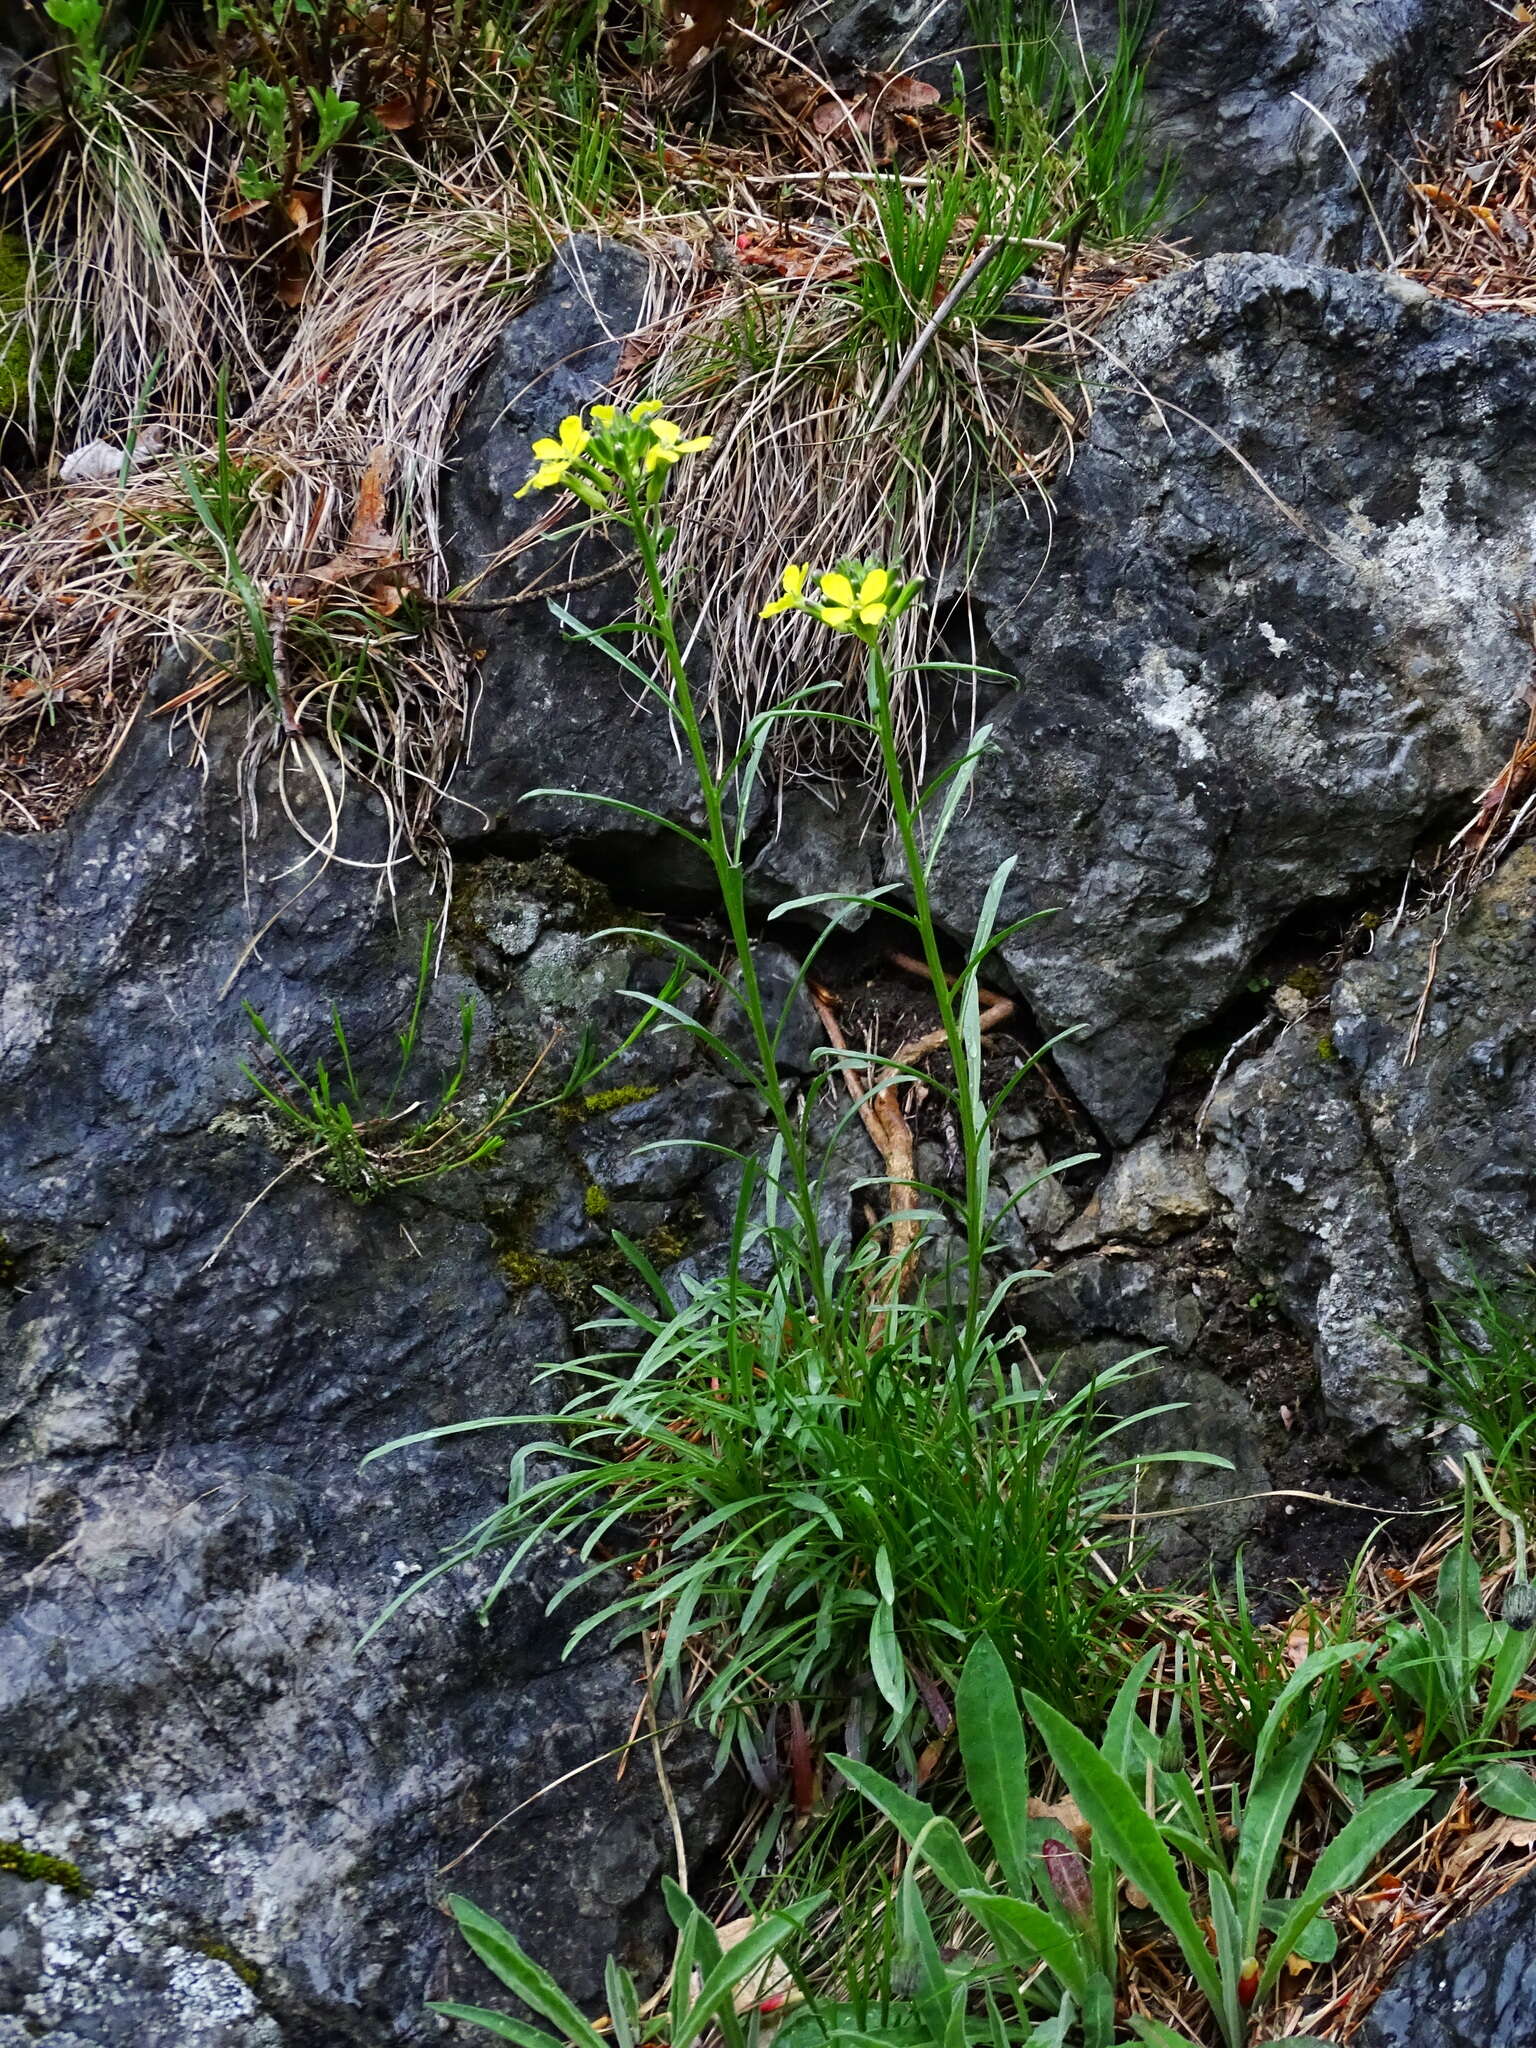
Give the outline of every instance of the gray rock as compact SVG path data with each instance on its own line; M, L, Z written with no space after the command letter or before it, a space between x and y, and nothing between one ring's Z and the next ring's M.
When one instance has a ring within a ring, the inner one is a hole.
M425 875L398 873L392 905L366 871L333 865L312 888L288 878L294 843L280 831L244 845L234 771L243 717L214 727L207 778L167 758L164 721L143 720L112 773L61 832L0 842L0 1555L0 1837L73 1860L93 1897L22 1885L0 1953L0 2019L52 2039L143 2044L401 2044L438 2038L421 1999L452 1991L464 1961L435 1901L456 1885L502 1915L578 1993L596 1995L609 1948L654 1971L666 1944L653 1886L671 1835L650 1773L586 1767L627 1740L638 1695L636 1662L601 1647L562 1663L568 1616L544 1614L566 1565L533 1559L481 1626L472 1606L487 1577L437 1581L360 1650L357 1640L409 1578L504 1497L507 1431L416 1450L358 1473L360 1459L386 1439L446 1423L548 1406L536 1367L566 1354L565 1324L543 1292L508 1285L500 1223L580 1174L581 1123L532 1119L493 1167L361 1207L307 1173L291 1172L239 1219L279 1170L237 1066L253 1044L237 1000L254 1000L302 1068L325 1052L333 1000L347 1021L360 1070L387 1074L429 905ZM483 895L515 958L482 986L470 1094L494 1100L557 1021L571 1050L584 1022L605 1038L635 967L623 945L604 955L550 895L517 918L517 890L480 891L462 875L461 916ZM590 946L579 984L518 993L528 931ZM450 1065L464 977L449 965L429 1004L422 1068ZM703 1814L704 1772L680 1751L673 1781L686 1818ZM355 797L345 852L366 855L370 821ZM667 1082L678 1052L664 1040L640 1074Z
M1429 824L1465 815L1523 728L1529 650L1513 623L1536 533L1536 334L1519 318L1477 320L1443 304L1406 304L1388 280L1303 268L1272 257L1218 257L1140 292L1102 337L1113 372L1047 528L1013 507L999 520L977 583L995 648L1021 682L989 707L996 745L945 844L936 903L954 929L969 928L1000 857L1018 856L1003 916L1057 911L1012 937L1001 956L1046 1030L1086 1027L1055 1055L1081 1100L1116 1142L1130 1142L1156 1106L1173 1049L1238 989L1255 953L1301 906L1349 896L1368 880L1400 870Z
M1407 178L1423 140L1432 143L1454 112L1457 88L1491 22L1478 0L1195 0L1153 0L1142 50L1146 70L1144 145L1155 172L1170 157L1178 169L1166 227L1198 252L1257 251L1347 266L1381 263L1385 254L1372 209L1389 239L1402 236L1408 209ZM961 0L819 0L801 18L822 65L835 76L906 69L947 89L957 61L974 89L982 65L970 12ZM1103 61L1114 55L1122 0L1073 0L1060 11L1091 57Z
M1153 1263L1123 1258L1093 1256L1075 1261L1032 1287L1022 1299L1023 1316L1032 1340L1038 1343L1109 1333L1186 1354L1198 1340L1204 1317L1197 1299Z
M1159 1244L1201 1225L1211 1214L1213 1203L1204 1165L1198 1151L1168 1135L1154 1133L1117 1158L1084 1209L1055 1241L1058 1251L1078 1250L1111 1240L1128 1239Z
M1415 1951L1397 1972L1367 2016L1357 2039L1363 2048L1525 2048L1536 2036L1536 1879L1527 1877L1500 1897Z
M1253 1416L1243 1398L1204 1367L1188 1360L1152 1360L1103 1396L1104 1411L1131 1423L1110 1441L1115 1456L1152 1458L1191 1451L1226 1461L1217 1465L1174 1459L1143 1466L1135 1491L1136 1549L1152 1583L1170 1584L1205 1578L1213 1563L1228 1564L1262 1519L1264 1502L1250 1497L1268 1492L1271 1481L1257 1451ZM1125 1343L1102 1340L1065 1351L1056 1368L1061 1386L1069 1391L1104 1375L1128 1354Z
M1406 1382L1411 1376L1401 1345L1423 1341L1423 1301L1396 1215L1393 1190L1379 1163L1347 1072L1321 1054L1316 1033L1297 1031L1283 1038L1271 1053L1244 1066L1213 1102L1208 1123L1211 1182L1234 1207L1238 1255L1275 1295L1287 1316L1313 1340L1323 1397L1329 1413L1349 1436L1409 1444L1419 1429L1418 1409Z
M835 76L870 71L911 73L946 88L956 62L974 79L977 67L976 38L965 0L814 0L802 13L800 28L814 42L817 58Z
M1407 181L1421 145L1446 128L1459 84L1491 22L1477 0L1248 0L1156 0L1147 31L1146 139L1156 161L1171 155L1178 167L1169 230L1201 252L1260 251L1346 266L1381 264L1385 255L1372 208L1389 238L1402 238L1408 211ZM1073 0L1088 46L1104 55L1114 48L1116 0Z
M1334 1021L1325 1035L1298 1027L1236 1072L1211 1105L1211 1181L1234 1204L1239 1252L1315 1342L1325 1400L1345 1430L1411 1445L1419 1430L1402 1345L1422 1346L1426 1303L1465 1284L1469 1271L1515 1279L1536 1256L1536 937L1536 847L1518 848L1431 955L1438 924L1410 927L1346 969L1334 991ZM1407 1057L1432 964L1434 979L1415 1058Z

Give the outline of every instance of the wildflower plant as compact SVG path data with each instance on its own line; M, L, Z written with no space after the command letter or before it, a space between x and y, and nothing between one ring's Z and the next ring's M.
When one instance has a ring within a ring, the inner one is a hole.
M785 1706L799 1711L813 1747L835 1726L911 1768L972 1642L985 1635L1016 1674L1073 1712L1100 1712L1129 1660L1123 1631L1135 1598L1122 1538L1108 1570L1094 1546L1134 1489L1141 1464L1100 1416L1100 1398L1136 1361L1059 1398L1012 1355L1006 1307L1024 1274L993 1271L997 1233L1030 1188L992 1200L992 1130L1039 1053L1021 1061L988 1101L979 995L986 961L1016 927L998 924L1013 861L1000 865L959 968L945 953L931 904L930 875L987 742L986 731L925 791L911 789L892 707L891 633L921 588L891 563L790 564L769 617L799 610L866 649L866 716L856 720L814 687L751 718L737 739L707 725L684 658L673 601L675 536L663 503L673 469L707 452L648 400L629 409L595 405L536 442L524 491L563 490L633 541L641 586L639 617L594 629L552 604L567 629L618 663L671 720L696 773L702 828L585 791L533 791L599 803L682 840L713 875L729 944L725 962L674 936L675 962L713 992L706 1006L644 998L757 1096L764 1128L743 1152L732 1237L718 1278L667 1281L621 1236L637 1285L635 1299L600 1287L612 1350L548 1370L579 1389L559 1413L560 1434L517 1451L506 1505L459 1541L429 1576L494 1549L508 1552L491 1600L535 1547L552 1543L577 1559L558 1601L591 1587L617 1595L577 1624L569 1641L655 1630L655 1680L698 1714L766 1792L782 1783L777 1724ZM913 933L930 981L951 1071L897 1068L942 1099L961 1133L962 1190L901 1184L902 1214L944 1245L948 1265L927 1275L896 1230L847 1243L845 1222L827 1227L842 1137L892 1070L873 1052L825 1049L810 1083L780 1069L779 1037L822 946L844 916L876 907ZM877 762L904 869L900 882L797 899L774 914L815 909L823 923L787 1000L767 1000L746 896L747 822L775 723L787 717L853 724ZM719 1022L734 1007L745 1022L749 1050ZM500 1419L548 1432L548 1414Z

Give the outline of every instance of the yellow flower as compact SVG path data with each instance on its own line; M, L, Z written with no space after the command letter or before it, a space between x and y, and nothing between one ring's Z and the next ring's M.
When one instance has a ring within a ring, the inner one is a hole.
M810 569L809 563L798 564L791 562L784 571L782 594L764 607L759 616L765 620L788 610L802 608L805 581Z
M820 603L816 613L824 623L837 629L846 629L855 625L876 626L886 619L889 607L885 601L890 589L891 577L886 567L876 567L866 572L856 592L848 576L839 571L827 572L820 577Z
M603 427L611 426L618 417L618 408L609 404L593 404L590 409L593 420Z
M570 415L561 421L556 439L546 437L534 440L532 450L539 463L533 474L514 495L519 499L532 490L550 488L563 482L572 463L578 459L591 443L591 436L577 415Z
M663 411L663 405L661 401L653 399L641 400L632 408L629 416L635 423L643 423Z
M684 455L702 451L712 445L712 436L704 436L682 439L682 429L672 422L652 415L660 409L655 401L648 401L647 421L654 441L645 453L642 466L645 474L649 475L660 465L670 465Z

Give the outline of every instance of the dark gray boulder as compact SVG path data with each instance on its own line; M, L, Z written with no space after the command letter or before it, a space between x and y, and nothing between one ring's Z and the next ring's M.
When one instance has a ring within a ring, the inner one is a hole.
M1406 225L1409 184L1421 140L1433 142L1455 108L1457 88L1491 23L1478 0L1159 0L1151 10L1145 49L1147 142L1154 157L1171 156L1179 168L1167 230L1203 253L1256 250L1330 264L1379 266L1386 258L1381 232L1396 246ZM1114 47L1117 0L1073 0L1088 47L1106 53Z
M1170 157L1178 169L1165 229L1200 252L1257 251L1346 266L1379 265L1406 225L1409 184L1421 140L1432 143L1448 126L1459 84L1492 23L1479 0L1153 0L1142 47L1146 74L1143 143L1154 172ZM980 67L977 26L964 0L820 0L800 16L822 64L835 76L909 69L947 89L957 61L973 85ZM1090 58L1107 62L1115 51L1122 0L1073 0L1061 8L1066 38L1078 37Z
M1536 1880L1528 1877L1497 1899L1414 1952L1390 1982L1366 2018L1357 2039L1362 2048L1525 2048L1536 2036Z
M1238 990L1256 953L1297 912L1401 871L1424 833L1466 814L1523 727L1530 651L1515 622L1536 534L1536 333L1519 318L1476 320L1390 278L1355 276L1257 257L1219 257L1143 290L1102 334L1102 396L1048 524L1013 506L998 519L976 586L996 654L1019 682L989 706L995 747L946 843L937 892L941 912L958 931L969 928L999 860L1017 856L1004 915L1055 912L1009 939L1002 958L1046 1028L1082 1027L1056 1059L1108 1136L1127 1143L1155 1109L1174 1048Z
M501 1499L511 1438L505 1431L417 1449L359 1473L359 1461L382 1440L445 1423L548 1406L536 1367L567 1352L566 1324L543 1282L581 1309L582 1257L601 1257L582 1160L605 1106L528 1119L494 1166L362 1206L305 1172L281 1172L237 1063L253 1050L238 998L255 1001L301 1068L323 1053L335 1001L363 1072L387 1072L430 902L424 873L398 870L392 900L377 874L333 864L307 887L267 789L264 834L244 841L234 767L240 732L216 725L207 777L168 756L165 723L144 717L112 774L61 832L0 842L0 1722L0 1874L40 1851L75 1864L86 1890L6 1876L8 1929L0 1944L0 2037L174 2048L408 2043L438 2038L421 2000L451 1990L463 1960L437 1901L458 1887L505 1917L577 1993L596 1995L609 1948L652 1972L666 1949L654 1885L671 1837L654 1776L637 1757L618 1786L608 1756L629 1738L640 1690L636 1660L601 1647L563 1663L568 1615L544 1615L565 1565L536 1557L481 1625L472 1605L495 1567L435 1583L360 1650L358 1639L395 1593ZM468 1099L494 1101L558 1024L563 1063L588 1023L600 1048L634 1020L617 990L657 963L589 932L612 914L523 871L462 873L453 947L429 1009L423 1076L449 1060L458 994L478 986L481 1008ZM653 1102L687 1058L666 1039L603 1077ZM679 1751L672 1782L686 1820L701 1813L705 1773ZM383 837L354 797L343 852L363 858ZM566 1217L553 1252L531 1241Z
M1516 850L1437 945L1438 918L1408 927L1344 970L1332 994L1332 1013L1290 1028L1274 1047L1240 1067L1210 1105L1210 1177L1234 1206L1238 1251L1314 1340L1325 1401L1344 1431L1411 1444L1420 1426L1401 1345L1423 1343L1427 1305L1465 1286L1470 1273L1515 1280L1536 1260L1536 846Z

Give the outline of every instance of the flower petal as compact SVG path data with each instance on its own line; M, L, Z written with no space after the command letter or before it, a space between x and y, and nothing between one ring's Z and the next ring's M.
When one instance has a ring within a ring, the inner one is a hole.
M849 607L837 605L824 605L817 608L817 615L824 624L836 628L844 628L852 622L853 614Z
M858 616L861 623L873 626L881 623L886 619L888 607L882 603L861 603L858 610Z
M649 399L638 402L630 411L630 419L638 423L643 423L663 411L662 401Z
M846 607L854 605L855 595L851 583L846 575L839 571L822 573L820 580L820 588L823 598L838 606Z
M889 571L884 567L877 567L870 570L863 578L858 595L860 604L874 604L884 598L890 586L891 580Z

